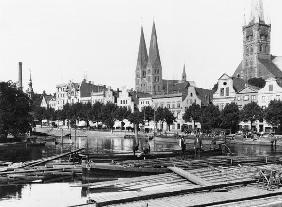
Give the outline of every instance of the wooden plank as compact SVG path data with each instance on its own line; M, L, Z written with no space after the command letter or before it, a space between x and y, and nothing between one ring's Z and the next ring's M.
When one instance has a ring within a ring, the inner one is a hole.
M201 178L190 173L188 171L184 171L183 169L176 167L168 167L168 169L169 169L180 176L185 178L191 182L201 186L207 186L211 185L210 183L206 181Z

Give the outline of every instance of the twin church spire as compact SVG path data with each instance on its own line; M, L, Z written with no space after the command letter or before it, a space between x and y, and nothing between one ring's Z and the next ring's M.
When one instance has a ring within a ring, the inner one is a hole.
M164 89L163 86L162 71L162 67L159 50L155 22L153 22L151 37L149 51L149 55L147 51L144 35L143 27L141 27L141 33L139 47L137 63L136 69L135 80L135 87L136 91L148 93L154 95L163 93ZM186 78L185 67L182 76L182 82Z
M162 69L158 47L156 30L155 23L153 23L151 38L149 50L149 55L147 54L147 50L144 36L143 27L141 27L141 32L139 48L138 55L136 70L136 74L135 87L137 91L139 91L149 93L154 95L156 94L160 94L162 90Z

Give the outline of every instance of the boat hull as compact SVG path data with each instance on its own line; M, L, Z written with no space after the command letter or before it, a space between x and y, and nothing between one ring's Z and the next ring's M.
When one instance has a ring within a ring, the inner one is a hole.
M124 178L128 178L132 177L149 175L160 174L169 172L169 169L165 168L158 168L148 167L144 168L132 167L126 167L117 165L107 164L94 164L87 166L88 165L84 165L82 168L82 179L85 180L89 179L93 180L97 179L97 180L109 178L113 179Z

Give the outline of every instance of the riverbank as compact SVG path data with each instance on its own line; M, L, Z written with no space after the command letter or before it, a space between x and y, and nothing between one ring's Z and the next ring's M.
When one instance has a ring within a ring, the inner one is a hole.
M235 139L233 140L228 140L228 143L233 144L237 144L254 145L271 146L272 144L270 140L268 139L259 139L255 140L251 139ZM282 141L280 140L279 140L276 142L276 146L282 146Z
M108 138L123 138L125 134L126 135L134 135L134 133L133 132L125 131L112 131L114 132L108 131L100 131L77 129L76 130L72 128L73 129L64 129L56 128L36 127L35 130L37 132L45 133L50 135L51 136L57 136L55 137L65 136L71 134L72 138L73 137L76 135L77 137L82 136L86 136L90 137L99 135L100 136Z

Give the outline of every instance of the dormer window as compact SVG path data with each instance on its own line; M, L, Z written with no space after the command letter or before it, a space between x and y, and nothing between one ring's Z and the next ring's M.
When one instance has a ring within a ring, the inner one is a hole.
M269 91L273 91L273 85L269 85Z

